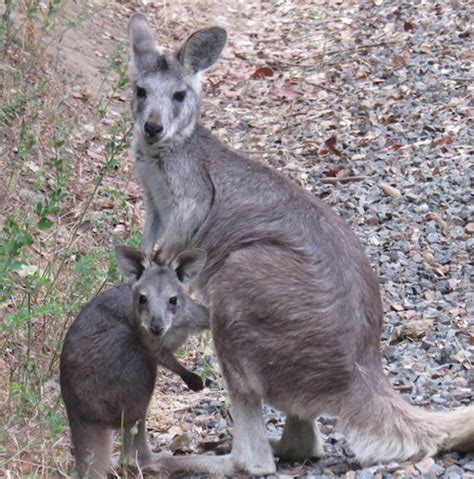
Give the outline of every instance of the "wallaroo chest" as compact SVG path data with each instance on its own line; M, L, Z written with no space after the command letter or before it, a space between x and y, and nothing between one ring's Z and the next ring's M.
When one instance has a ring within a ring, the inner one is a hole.
M160 237L160 245L163 255L170 257L182 250L189 242L193 234L203 221L209 209L212 198L208 186L204 184L206 180L200 166L192 154L194 141L192 137L170 147L157 149L151 148L147 145L142 145L139 137L135 136L134 147L137 174L144 188L146 207L146 220L145 233L142 243L142 248L146 253L151 253L157 237Z

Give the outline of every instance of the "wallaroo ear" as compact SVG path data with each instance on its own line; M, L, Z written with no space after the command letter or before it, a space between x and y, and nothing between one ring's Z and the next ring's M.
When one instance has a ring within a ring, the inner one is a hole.
M144 264L145 260L145 255L140 251L134 248L126 246L116 246L115 251L116 257L121 271L124 276L128 279L135 281L139 279L143 272L145 268Z
M132 15L129 21L128 30L129 39L132 50L132 66L139 70L143 69L156 63L159 52L158 48L153 37L153 33L149 24L145 16L139 12Z
M178 255L172 262L171 266L175 271L179 279L182 283L187 284L195 280L203 269L207 256L205 250L195 249L189 249Z
M193 33L186 41L178 52L177 57L181 64L191 73L195 73L207 69L217 61L225 45L227 37L226 31L219 27L211 27Z

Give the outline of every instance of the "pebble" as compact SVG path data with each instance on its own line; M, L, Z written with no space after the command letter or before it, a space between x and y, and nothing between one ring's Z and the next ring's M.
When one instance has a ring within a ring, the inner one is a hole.
M438 476L438 477L443 475L445 471L445 469L442 465L438 464L435 463L432 467L431 470L431 472Z
M456 465L452 465L447 468L444 475L444 478L449 479L460 479L463 477L464 473L463 469Z
M435 461L430 457L429 457L415 464L416 469L422 474L429 472L435 463Z
M380 187L385 194L395 199L401 197L401 192L396 188L386 183L380 183Z

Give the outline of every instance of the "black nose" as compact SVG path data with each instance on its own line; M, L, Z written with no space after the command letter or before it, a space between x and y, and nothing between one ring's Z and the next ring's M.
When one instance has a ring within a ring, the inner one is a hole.
M162 132L164 127L160 124L146 122L144 126L144 128L145 132L148 136L153 137Z
M159 325L155 324L151 324L150 329L153 335L160 336L163 330L163 328Z

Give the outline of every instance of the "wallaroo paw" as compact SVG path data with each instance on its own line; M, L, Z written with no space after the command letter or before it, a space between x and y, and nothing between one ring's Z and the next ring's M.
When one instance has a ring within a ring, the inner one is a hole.
M199 375L192 373L184 379L185 382L188 387L195 392L200 391L204 388L203 380L202 379Z

